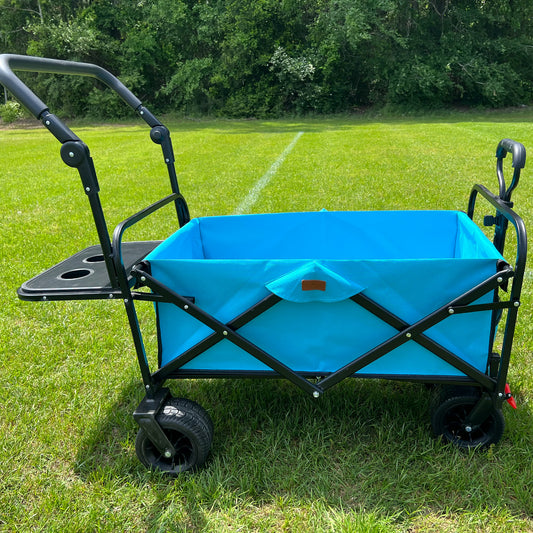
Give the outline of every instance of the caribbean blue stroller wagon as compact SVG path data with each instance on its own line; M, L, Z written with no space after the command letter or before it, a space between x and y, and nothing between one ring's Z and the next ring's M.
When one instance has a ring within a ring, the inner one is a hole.
M482 447L498 442L503 432L502 403L513 401L506 383L526 261L526 231L522 219L512 210L511 196L525 164L525 147L507 138L498 143L496 155L499 190L495 195L480 184L473 187L466 213L458 211L307 212L190 218L187 205L179 190L169 132L124 85L107 71L95 65L4 54L0 58L0 82L32 112L61 143L61 157L66 164L78 170L93 216L100 241L21 285L18 294L23 300L122 299L127 314L146 394L133 415L140 427L136 442L137 456L146 466L174 474L202 466L210 450L214 427L206 410L191 400L173 397L164 383L173 378L281 377L288 380L316 399L347 377L405 380L441 385L442 393L431 414L434 433L460 447ZM18 70L93 76L117 92L150 127L151 141L161 145L170 180L171 194L121 222L110 236L99 199L99 185L88 147L13 73ZM179 229L164 241L125 242L125 231L162 207L174 204ZM159 347L157 368L150 368L135 307L138 301L154 302ZM480 196L490 210L483 224L495 229L492 243L472 219ZM516 259L513 266L502 257L509 223L516 234ZM512 156L513 176L509 187L504 180L503 161L509 152ZM502 341L494 342L498 326L502 332Z

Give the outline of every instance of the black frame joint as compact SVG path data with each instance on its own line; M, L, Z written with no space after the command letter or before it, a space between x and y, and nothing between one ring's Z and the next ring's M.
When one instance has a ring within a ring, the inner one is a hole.
M95 195L100 191L95 169L88 146L81 141L68 141L61 145L60 151L63 162L68 166L77 169L79 173L86 195Z

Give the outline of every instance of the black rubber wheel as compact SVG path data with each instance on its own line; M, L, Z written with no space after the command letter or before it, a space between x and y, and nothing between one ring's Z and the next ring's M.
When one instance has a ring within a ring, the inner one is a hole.
M175 457L168 458L161 454L150 440L142 428L138 432L135 445L136 453L139 459L146 467L164 472L170 475L176 475L183 472L196 470L205 463L210 450L213 436L213 424L207 412L196 402L183 398L170 398L155 418L176 450Z
M452 397L445 400L435 409L432 415L432 427L436 436L441 436L446 441L451 443L460 448L487 447L498 442L502 437L505 424L501 409L492 409L486 420L480 425L469 428L465 426L465 421L479 399L477 395L465 395Z

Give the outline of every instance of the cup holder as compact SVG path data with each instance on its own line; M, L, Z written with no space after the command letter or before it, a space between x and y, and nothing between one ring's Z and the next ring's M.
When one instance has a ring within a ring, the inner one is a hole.
M57 279L66 280L75 280L84 278L92 274L94 271L90 269L74 269L60 274Z
M84 259L83 260L84 263L91 263L89 264L96 263L101 263L105 261L103 254L97 254L99 255L94 255L86 258Z

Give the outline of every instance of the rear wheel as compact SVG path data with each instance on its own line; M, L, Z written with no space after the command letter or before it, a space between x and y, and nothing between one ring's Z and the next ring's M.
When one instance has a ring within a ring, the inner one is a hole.
M498 442L502 437L504 429L504 419L501 409L492 408L486 419L480 424L471 426L466 423L467 419L479 400L479 395L452 396L445 400L436 407L432 415L432 425L435 435L440 436L445 440L461 448L487 447Z
M146 467L164 472L170 475L176 475L182 472L195 470L204 464L209 453L213 436L213 424L207 412L198 403L182 398L171 398L165 404L155 419L163 430L176 452L173 457L165 457L150 440L144 430L140 429L137 435L135 446L138 458Z

